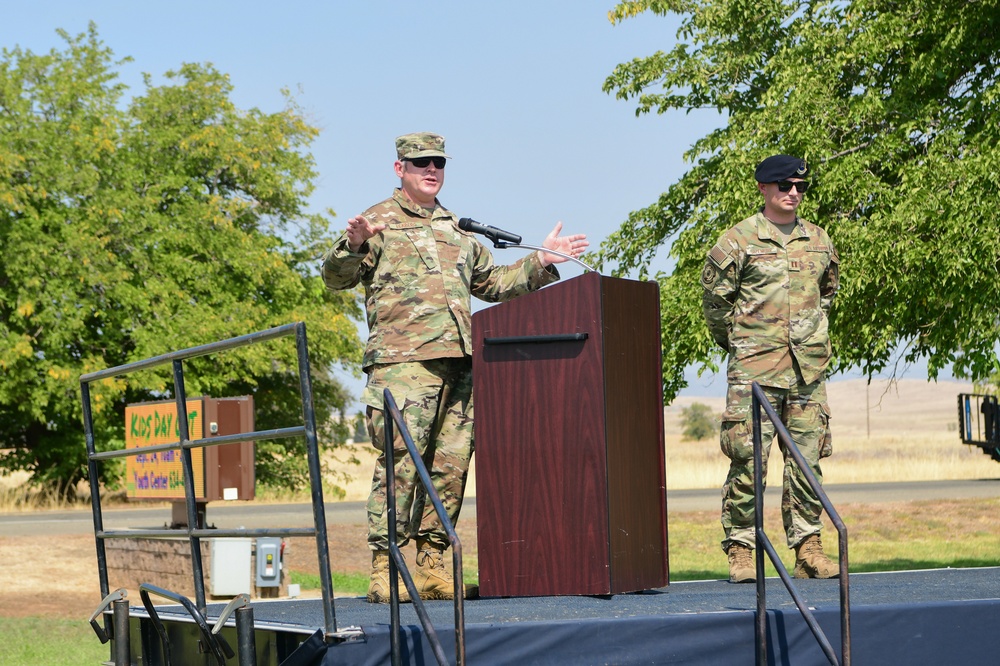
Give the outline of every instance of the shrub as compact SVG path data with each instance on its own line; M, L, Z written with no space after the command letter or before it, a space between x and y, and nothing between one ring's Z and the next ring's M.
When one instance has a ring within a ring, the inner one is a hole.
M717 433L718 421L708 406L700 403L693 403L688 407L683 408L681 416L682 434L682 441L703 440Z

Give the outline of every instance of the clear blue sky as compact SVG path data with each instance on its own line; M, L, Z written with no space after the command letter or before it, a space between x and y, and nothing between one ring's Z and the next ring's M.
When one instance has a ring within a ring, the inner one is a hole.
M320 175L312 203L316 209L334 208L341 222L387 196L397 182L392 171L395 136L414 131L432 131L445 135L451 160L441 200L458 214L520 233L526 243L538 244L558 219L568 231L587 233L596 246L633 211L648 205L684 172L682 152L721 118L716 112L635 118L634 106L601 92L602 83L618 63L672 46L677 21L649 16L612 26L606 18L611 0L468 2L279 2L172 1L163 3L37 0L8 6L0 23L0 44L44 52L62 45L56 28L80 34L93 19L103 40L118 55L135 59L120 69L123 81L141 93L141 72L159 75L186 62L209 62L232 78L236 105L274 111L282 108L281 88L290 88L321 135L312 147Z
M568 233L586 232L594 248L633 211L648 205L687 169L682 156L693 141L724 121L715 111L635 117L634 105L603 93L601 85L617 64L673 47L678 19L642 16L612 27L607 18L611 0L472 2L468 0L422 3L394 1L344 2L173 0L169 2L37 0L9 4L0 20L0 46L42 53L65 45L55 30L78 34L93 20L103 41L120 57L135 58L119 70L122 81L141 94L143 72L160 82L162 74L187 62L208 62L230 76L239 108L282 109L281 89L289 88L321 135L311 148L320 174L311 204L315 210L334 209L341 223L388 195L397 182L392 171L395 136L414 131L434 131L446 137L450 160L441 201L456 213L521 234L525 243L538 245L558 219ZM690 374L687 395L724 395L724 382ZM514 261L524 250L496 251L498 261ZM582 271L571 264L562 273L570 278ZM662 252L653 269L669 266Z

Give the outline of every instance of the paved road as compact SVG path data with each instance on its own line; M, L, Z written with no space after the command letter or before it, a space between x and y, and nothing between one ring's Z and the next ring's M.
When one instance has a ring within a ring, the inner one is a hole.
M914 500L1000 498L1000 478L977 480L828 485L826 489L835 507L851 503L876 503ZM313 522L310 504L254 504L234 502L230 503L214 503L208 507L207 516L210 525L227 529L243 527L251 528L311 526ZM84 510L0 514L0 536L23 536L93 534L92 512ZM170 509L166 507L152 508L135 508L104 510L103 515L104 529L143 528L163 528L170 520ZM716 489L668 491L668 510L670 514L704 510L715 511L720 508L720 491ZM327 524L363 524L365 520L364 502L337 502L324 505ZM770 487L766 492L765 501L768 506L778 506L780 489ZM475 519L476 499L468 498L462 516L467 519Z
M994 498L1000 498L1000 478L974 480L841 484L824 486L835 508L841 505L853 503L869 503L896 502L915 500ZM704 510L721 510L721 489L705 490L682 490L668 491L668 513ZM765 492L765 506L778 506L780 502L780 487L769 487Z

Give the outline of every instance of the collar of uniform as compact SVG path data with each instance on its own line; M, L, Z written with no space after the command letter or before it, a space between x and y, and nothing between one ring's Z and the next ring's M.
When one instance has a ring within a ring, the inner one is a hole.
M393 193L393 198L403 209L412 214L426 219L430 219L434 217L435 212L441 209L440 202L435 198L435 209L429 209L412 202L403 192L401 188L396 188Z
M772 227L774 223L764 216L763 212L759 211L755 217L758 238L761 240L774 240L774 236L772 233ZM795 220L796 228L796 233L790 238L798 238L800 237L809 238L809 234L801 219L796 216Z

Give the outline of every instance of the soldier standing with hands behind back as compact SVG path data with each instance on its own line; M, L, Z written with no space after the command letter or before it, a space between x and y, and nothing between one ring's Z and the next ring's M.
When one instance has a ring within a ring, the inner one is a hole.
M459 229L457 216L443 207L436 198L443 185L447 158L443 137L426 132L397 137L394 170L401 183L391 197L349 220L347 229L324 258L322 273L327 287L334 290L364 285L369 337L362 364L368 378L361 400L367 407L368 427L373 446L379 451L368 504L369 546L373 552L368 601L378 603L389 602L389 549L384 444L383 390L389 387L453 525L459 517L473 449L471 295L490 302L506 301L559 280L555 266L567 258L539 250L508 266L495 266L491 252L470 233ZM414 582L423 599L453 599L454 580L442 557L450 542L430 501L426 501L401 436L397 434L394 444L398 536L400 548L414 538L417 548ZM562 224L558 223L541 244L546 248L576 258L589 246L584 235L559 236ZM402 600L409 600L405 587L399 591Z
M831 356L827 317L839 285L839 257L826 231L795 214L808 187L806 161L789 155L774 155L760 162L754 173L764 204L760 211L726 231L709 253L702 276L704 314L712 337L729 354L727 403L721 426L721 448L732 463L723 490L722 523L725 535L722 545L729 558L730 583L753 582L757 576L752 551L755 544L751 382L758 381L818 480L823 481L819 461L832 453L824 373ZM795 578L834 578L840 569L824 554L820 539L822 506L792 458L783 452L785 458L781 509L788 547L796 549ZM762 462L765 475L774 429L769 420L762 421Z

